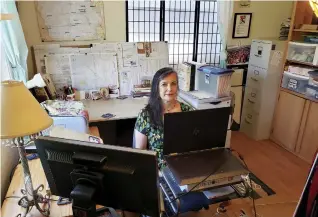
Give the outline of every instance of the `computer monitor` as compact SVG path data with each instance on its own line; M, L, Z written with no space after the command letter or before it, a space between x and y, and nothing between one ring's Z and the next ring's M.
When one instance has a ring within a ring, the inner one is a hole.
M300 199L294 214L294 217L317 217L318 215L318 152L317 152L313 163L309 174L303 191Z
M226 138L230 115L231 109L230 107L226 107L222 108L219 108L176 113L168 113L164 115L164 137L163 154L168 155L174 153L184 153L192 151L204 150L207 149L225 147Z
M41 137L34 141L52 194L73 200L73 216L98 216L96 213L96 204L114 208L143 214L156 217L160 215L160 206L158 186L157 182L158 178L158 174L157 161L155 152L122 147L105 145L50 137Z

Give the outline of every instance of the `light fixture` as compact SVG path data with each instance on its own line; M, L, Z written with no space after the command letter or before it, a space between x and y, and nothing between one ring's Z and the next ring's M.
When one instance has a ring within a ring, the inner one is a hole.
M318 17L318 0L309 0L310 5L313 10L314 14L315 12L316 17Z
M18 204L26 209L23 216L26 216L32 206L35 206L43 215L48 216L49 214L49 209L42 209L39 205L39 203L47 202L39 192L44 188L43 184L38 187L34 190L25 150L25 139L34 140L39 135L41 135L41 131L51 126L53 121L22 82L14 81L3 81L1 84L1 122L0 135L1 143L3 143L10 146L17 147L23 169L24 177L25 189L21 191L23 195Z

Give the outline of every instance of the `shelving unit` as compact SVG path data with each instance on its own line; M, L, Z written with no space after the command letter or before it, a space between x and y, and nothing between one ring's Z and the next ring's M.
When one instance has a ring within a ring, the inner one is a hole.
M318 116L318 101L307 97L306 95L302 94L280 87L280 92L276 104L270 139L284 148L289 151L310 163L312 160L315 153L318 149L318 124L317 120ZM304 35L318 35L318 30L304 30L300 28L304 24L313 24L317 25L318 23L312 23L317 21L308 1L295 1L293 12L291 19L291 26L288 38L288 42L292 41L297 42L302 41ZM318 66L313 64L295 61L287 59L288 49L288 43L287 43L285 52L282 60L283 64L281 71L281 79L283 76L284 69L289 65L294 65L306 67L311 67L318 70Z
M312 33L318 33L318 30L311 30L297 29L292 30L295 32L299 32Z
M318 65L314 65L309 63L297 61L291 60L286 59L286 62L293 63L301 65L309 66L314 68L318 68Z

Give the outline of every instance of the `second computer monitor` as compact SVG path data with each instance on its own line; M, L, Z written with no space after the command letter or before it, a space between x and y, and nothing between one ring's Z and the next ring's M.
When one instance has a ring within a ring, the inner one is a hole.
M104 145L78 141L47 137L39 137L35 142L40 159L50 187L52 194L68 198L72 194L80 197L85 196L86 187L94 186L95 190L92 199L97 204L123 210L140 213L154 217L159 216L159 209L160 205L157 181L158 176L157 161L155 152L134 149L115 146Z

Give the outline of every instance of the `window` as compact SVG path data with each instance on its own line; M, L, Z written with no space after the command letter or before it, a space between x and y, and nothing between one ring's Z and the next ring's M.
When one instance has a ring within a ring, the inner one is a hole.
M191 60L210 64L219 65L220 61L221 42L217 22L217 1L154 1L130 0L126 2L127 40L132 42L143 41L169 41L169 64L173 67L182 62Z

